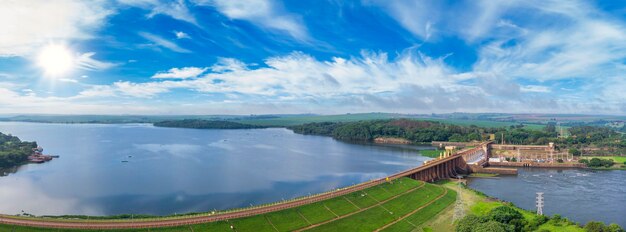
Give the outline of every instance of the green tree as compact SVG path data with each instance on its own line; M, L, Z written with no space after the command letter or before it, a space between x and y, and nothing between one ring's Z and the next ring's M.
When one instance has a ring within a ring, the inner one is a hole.
M602 222L591 221L587 223L584 228L586 232L607 232L605 229L605 224Z
M484 220L486 219L473 215L468 215L459 220L456 226L456 232L470 232L474 231L474 227L486 221Z
M508 206L500 206L493 209L487 214L487 218L501 223L508 224L513 220L518 219L523 219L523 215L518 211L512 207Z
M581 155L581 151L580 151L576 148L571 148L568 150L569 154L570 154L574 156L579 156Z
M495 221L490 221L482 223L481 223L475 226L472 232L510 232L514 231L514 230L511 225L509 225Z
M613 223L609 225L605 228L605 231L612 232L625 232L625 230L617 224Z

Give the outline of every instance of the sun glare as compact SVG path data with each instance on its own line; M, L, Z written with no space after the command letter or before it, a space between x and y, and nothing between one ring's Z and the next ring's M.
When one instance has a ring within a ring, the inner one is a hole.
M68 72L72 68L73 64L73 58L70 51L64 46L55 44L51 44L43 48L39 54L37 62L39 66L43 69L46 75L53 77L58 77Z

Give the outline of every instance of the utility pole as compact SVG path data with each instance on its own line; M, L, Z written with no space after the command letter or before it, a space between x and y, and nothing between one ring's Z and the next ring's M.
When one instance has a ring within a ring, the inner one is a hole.
M543 195L545 193L541 192L537 192L536 202L537 210L537 215L543 215L544 200Z

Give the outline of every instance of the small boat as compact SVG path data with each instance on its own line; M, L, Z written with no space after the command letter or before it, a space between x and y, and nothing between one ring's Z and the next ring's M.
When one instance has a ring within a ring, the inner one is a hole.
M130 162L126 160L123 160L120 162L125 163Z

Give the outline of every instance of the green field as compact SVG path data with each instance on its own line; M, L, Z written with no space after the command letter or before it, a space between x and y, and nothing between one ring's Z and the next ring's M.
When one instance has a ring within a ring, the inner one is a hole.
M464 119L450 119L430 118L421 119L419 120L424 120L437 121L443 123L462 126L469 126L474 125L480 127L508 127L521 124L518 122L503 122L486 120ZM539 124L524 124L524 127L531 130L541 130L545 128L545 125Z
M350 122L383 119L402 118L403 116L398 114L378 113L365 113L361 114L353 114L331 115L290 115L273 118L254 119L250 119L242 118L244 119L230 120L233 121L248 124L263 126L272 126L279 127L299 125L308 123L321 122Z
M445 192L444 187L438 185L430 184L406 178L402 178L350 194L295 208L245 218L180 227L136 230L106 230L110 231L153 231L158 232L181 231L233 231L229 228L233 225L236 231L270 232L275 231L292 231L314 225L319 225L306 231L370 231L384 226L405 215L411 215L386 229L394 231L395 225L400 225L404 221L410 221L409 225L418 225L438 214L441 210L453 203L457 192L449 190ZM58 232L62 231L69 232L83 231L85 230L55 229L45 229L22 227L0 224L0 231L32 232L30 231ZM411 212L421 207L417 212Z
M594 158L605 159L611 159L615 162L620 164L624 164L625 161L626 163L626 156L585 156L581 158L590 159Z
M439 156L443 151L444 150L421 150L419 151L422 156L424 156L432 158L438 158Z

